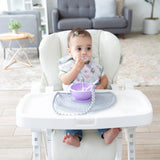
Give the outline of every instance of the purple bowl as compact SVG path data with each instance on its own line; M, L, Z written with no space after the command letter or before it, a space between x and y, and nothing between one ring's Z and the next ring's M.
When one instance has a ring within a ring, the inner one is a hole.
M91 89L92 85L93 84L87 83L76 83L72 85L71 85L70 89L71 93L72 96L75 101L83 102L90 101L92 97Z

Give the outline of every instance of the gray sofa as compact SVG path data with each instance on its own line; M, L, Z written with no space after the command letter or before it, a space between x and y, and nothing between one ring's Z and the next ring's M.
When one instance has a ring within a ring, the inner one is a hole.
M18 29L19 32L28 32L35 35L34 40L32 43L28 42L25 47L33 47L38 49L40 42L42 38L41 31L40 13L37 11L15 11L9 12L3 11L5 12L1 12L0 17L0 34L3 33L9 32L8 23L10 19L12 19L16 20L22 24L21 28ZM17 48L18 47L17 43L13 42L12 45L13 48ZM23 41L22 39L21 41Z
M57 0L57 8L53 9L52 14L52 24L53 32L56 32L64 30L68 30L72 29L76 27L80 27L86 29L99 29L112 32L112 33L117 34L125 34L130 32L131 30L132 14L132 10L125 8L123 10L123 16L121 17L115 16L117 17L107 17L107 15L106 14L106 18L94 18L95 16L95 1L93 0Z

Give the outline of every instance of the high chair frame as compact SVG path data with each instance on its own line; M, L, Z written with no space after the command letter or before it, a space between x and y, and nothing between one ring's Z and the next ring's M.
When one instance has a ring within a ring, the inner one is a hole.
M146 96L141 92L134 89L132 83L128 80L126 81L124 86L125 90L120 91L114 88L116 90L111 90L117 97L117 102L111 108L101 111L86 114L88 115L70 117L58 115L53 111L52 102L54 95L62 89L62 85L58 77L58 73L57 62L59 58L67 53L67 36L70 31L64 31L62 32L52 34L43 39L40 45L40 59L42 70L42 79L40 85L32 89L31 93L22 98L17 108L16 115L16 121L18 126L22 127L31 128L32 134L33 156L35 160L41 160L40 154L41 134L44 141L46 153L46 159L49 160L70 160L75 159L75 157L71 155L76 153L76 160L88 159L97 160L99 159L104 160L106 159L111 160L122 160L122 133L109 145L105 145L103 140L93 131L87 131L99 128L124 128L128 147L128 160L135 160L135 127L149 124L152 120L152 107ZM92 54L95 59L104 66L104 71L107 76L109 81L108 88L111 88L111 84L115 83L119 66L121 51L120 44L118 38L109 32L97 30L89 30L92 36L93 52ZM64 135L64 129L80 129L84 130L84 140L80 147L76 148L62 143L62 138ZM108 92L109 90L98 90L97 92ZM63 151L63 157L61 156Z

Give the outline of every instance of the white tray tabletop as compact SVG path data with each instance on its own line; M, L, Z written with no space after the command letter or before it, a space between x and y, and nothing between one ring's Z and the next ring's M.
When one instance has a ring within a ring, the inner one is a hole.
M105 90L105 92L112 92L116 95L117 101L113 106L107 109L95 112L91 112L85 115L76 116L71 116L57 115L54 111L52 107L53 98L56 92L50 93L46 93L28 94L23 97L20 101L17 108L16 113L16 122L18 126L27 128L44 129L93 129L100 128L131 127L146 125L150 124L152 120L152 108L151 104L148 99L141 91L137 90L124 90L120 91L116 90L117 91L111 90ZM101 92L100 90L95 92Z

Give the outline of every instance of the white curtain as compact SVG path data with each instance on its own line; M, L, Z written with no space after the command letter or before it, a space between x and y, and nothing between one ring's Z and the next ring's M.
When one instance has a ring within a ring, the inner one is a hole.
M7 2L9 1L5 0L0 0L0 11L8 11L8 7Z

